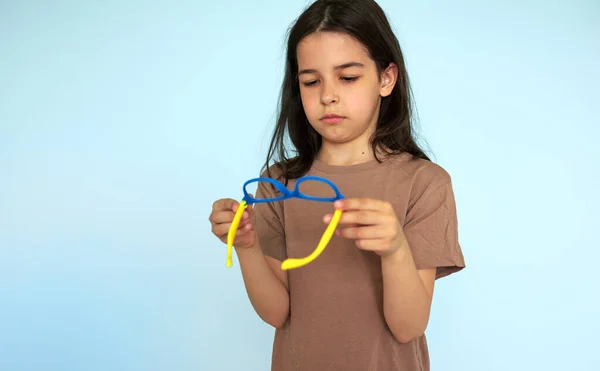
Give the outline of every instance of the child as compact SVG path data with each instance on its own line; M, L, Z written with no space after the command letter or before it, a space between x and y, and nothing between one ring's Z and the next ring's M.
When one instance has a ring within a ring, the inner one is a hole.
M400 47L381 8L372 0L319 0L312 4L297 20L289 35L285 74L282 89L280 113L267 158L264 175L279 179L292 190L297 179L305 175L317 175L333 181L346 197L334 205L297 199L257 204L244 213L234 245L250 301L260 317L276 328L272 358L272 371L358 370L429 370L429 355L424 333L428 322L435 280L460 270L465 266L457 235L457 220L451 180L446 171L430 161L413 139L409 82ZM282 271L280 263L288 257L305 257L313 251L332 215L333 207L344 210L336 234L319 257L305 267ZM224 242L238 203L230 198L215 201L210 218L213 233ZM267 182L258 184L257 197L276 197L276 189ZM287 158L286 131L295 151L296 157ZM304 192L320 192L319 186L307 184Z

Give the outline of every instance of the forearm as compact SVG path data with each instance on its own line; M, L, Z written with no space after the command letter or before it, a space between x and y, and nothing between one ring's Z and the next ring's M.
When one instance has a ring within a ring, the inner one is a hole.
M280 327L284 325L287 320L289 312L289 293L285 286L269 266L262 251L258 245L252 247L236 251L238 257L245 286L251 303L258 315L267 323L275 327Z
M384 313L385 319L392 332L398 341L405 343L423 334L427 326L430 311L431 297L424 284L415 265L410 249L407 247L400 249L391 255L382 257L382 268L384 295Z

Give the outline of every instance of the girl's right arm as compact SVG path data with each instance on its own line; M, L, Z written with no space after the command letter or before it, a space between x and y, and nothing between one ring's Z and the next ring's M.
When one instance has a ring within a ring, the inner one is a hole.
M289 313L289 298L287 276L285 271L281 270L281 263L275 259L264 255L260 247L253 224L254 218L252 207L248 207L240 222L234 243L235 248L241 268L243 279L250 301L258 315L267 323L277 328L281 327L286 323ZM228 231L239 203L231 199L223 199L215 202L209 219L212 226L212 231L222 242L226 243Z
M281 327L286 323L289 313L289 295L287 281L287 277L285 271L281 270L281 263L275 259L264 255L257 243L253 247L242 249L236 248L236 252L241 268L242 274L247 292L250 300L254 308L258 314L264 321L277 328Z

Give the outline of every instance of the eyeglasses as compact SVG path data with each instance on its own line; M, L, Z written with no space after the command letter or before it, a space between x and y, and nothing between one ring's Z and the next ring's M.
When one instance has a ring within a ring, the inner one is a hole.
M228 247L227 256L227 267L232 267L232 248L236 233L243 214L247 207L252 204L278 201L292 198L296 198L313 201L326 202L332 202L345 198L335 184L327 179L316 176L306 176L298 178L294 190L290 191L280 182L274 179L265 177L255 178L247 181L243 187L244 196L240 203L233 220L228 233L227 243ZM289 258L282 262L281 269L287 270L301 267L308 264L317 258L325 248L333 235L342 214L342 210L335 210L331 220L323 234L317 247L310 255L302 258ZM268 198L255 198L250 196L245 188L250 184L264 181L270 183L281 193L281 196ZM322 197L303 194L299 189L300 185L307 181L315 181L323 183L332 188L335 193L335 197Z

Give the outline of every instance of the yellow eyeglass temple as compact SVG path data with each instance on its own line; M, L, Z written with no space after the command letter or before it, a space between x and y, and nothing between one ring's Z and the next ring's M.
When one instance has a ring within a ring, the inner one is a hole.
M342 214L342 210L336 210L333 215L332 219L329 224L327 228L322 236L320 241L316 249L309 255L303 258L289 258L282 262L281 266L282 270L286 270L298 268L308 264L316 259L323 251L331 239L337 226L339 221Z
M243 214L247 207L246 201L242 200L234 216L232 223L228 232L227 243L227 259L226 263L227 267L232 267L232 249L235 238L236 233L240 223Z

